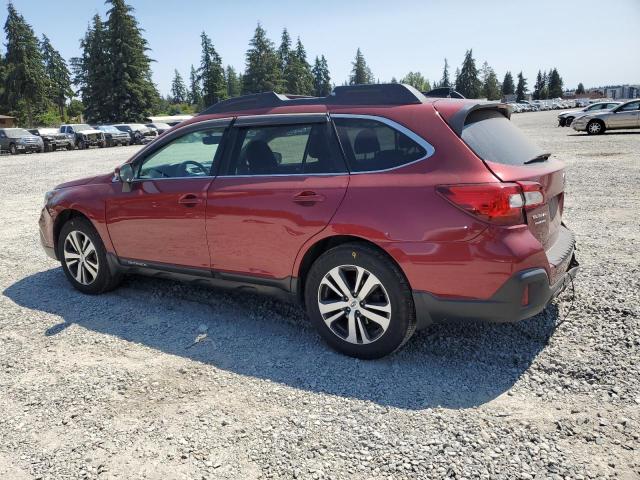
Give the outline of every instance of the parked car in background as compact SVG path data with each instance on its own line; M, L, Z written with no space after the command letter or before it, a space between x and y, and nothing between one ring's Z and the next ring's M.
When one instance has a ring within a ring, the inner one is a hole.
M105 139L103 132L94 128L87 124L67 124L60 126L60 132L66 135L74 144L75 148L84 149L94 146L102 147L106 146Z
M75 147L73 141L68 137L57 129L53 128L36 128L34 129L28 129L29 132L41 138L44 144L44 152L50 152L59 149L65 149L70 150Z
M602 134L607 130L626 129L633 129L640 128L640 100L632 100L621 104L609 110L603 110L592 112L575 119L572 123L573 129L577 131L585 131L589 134L593 135Z
M117 146L127 146L131 144L131 139L129 133L120 130L114 126L108 125L101 125L96 128L101 131L105 135L106 146L110 147Z
M0 151L4 152L8 152L14 155L19 153L42 152L44 151L44 144L43 139L22 128L7 128L3 129L0 129Z
M113 126L118 129L129 134L131 142L131 144L145 144L150 142L155 139L158 134L153 128L153 130L142 124L130 123L132 124L117 124Z
M172 128L171 126L165 123L159 122L152 122L154 123L149 123L145 125L150 128L154 128L158 133L158 134L162 134Z
M608 110L613 108L622 103L620 102L598 102L587 106L581 109L564 112L558 115L558 126L563 127L567 127L571 125L574 119L590 113L594 113L598 112L602 110Z
M429 98L406 84L339 86L326 98L296 98L269 92L230 99L216 104L142 149L114 171L62 184L46 194L39 224L41 241L47 254L61 262L64 275L79 292L98 295L116 287L125 273L141 273L285 296L304 304L312 324L334 349L359 358L377 358L398 350L418 330L437 320L466 318L512 323L537 314L573 279L578 268L574 255L575 237L562 218L565 195L565 165L533 143L510 120L510 109L504 104L446 98Z

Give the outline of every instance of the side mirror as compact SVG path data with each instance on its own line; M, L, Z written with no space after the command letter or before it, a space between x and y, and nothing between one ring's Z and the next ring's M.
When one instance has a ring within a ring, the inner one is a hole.
M134 179L134 174L132 166L128 162L115 169L115 174L116 176L122 184L122 192L131 192L131 185Z

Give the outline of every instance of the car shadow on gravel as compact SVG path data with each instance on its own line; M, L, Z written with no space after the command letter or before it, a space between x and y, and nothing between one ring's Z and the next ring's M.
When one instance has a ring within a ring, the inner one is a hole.
M265 297L201 288L165 280L131 277L116 291L99 296L84 295L74 290L67 282L60 267L31 275L10 286L2 293L20 306L58 316L64 320L60 323L44 325L42 332L53 342L74 325L242 375L263 379L303 390L370 401L380 405L408 409L439 407L459 409L477 407L508 391L525 372L549 340L560 315L555 304L534 318L519 323L498 325L468 322L433 325L415 335L401 352L377 361L362 361L343 356L330 350L310 326L303 312L299 307Z

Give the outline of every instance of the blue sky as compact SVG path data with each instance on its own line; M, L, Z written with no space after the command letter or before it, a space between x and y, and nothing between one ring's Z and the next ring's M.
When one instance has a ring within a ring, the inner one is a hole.
M200 61L200 32L204 30L212 39L225 64L230 64L240 71L244 69L245 53L257 22L261 22L277 45L283 27L287 27L292 37L301 36L311 62L316 55L326 54L334 83L341 84L348 76L356 49L360 47L375 76L383 81L418 70L431 80L441 78L443 58L448 57L452 75L467 49L472 48L479 67L486 59L501 79L507 69L515 73L522 70L531 88L538 69L558 68L567 86L574 87L581 81L587 86L624 83L640 83L640 0L617 0L613 2L590 0L482 1L334 0L310 1L264 0L217 1L211 0L129 0L149 42L152 57L157 61L153 66L154 79L163 94L168 92L175 67L187 78L190 66ZM14 0L14 4L39 35L46 33L54 45L68 59L79 54L79 39L83 36L89 21L95 13L104 14L107 8L101 0ZM4 24L7 12L4 7L0 14L0 21Z

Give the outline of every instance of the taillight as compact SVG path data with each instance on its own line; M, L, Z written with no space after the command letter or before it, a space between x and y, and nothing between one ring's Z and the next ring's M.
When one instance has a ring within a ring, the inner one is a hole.
M544 197L541 185L534 182L520 182L516 183L497 183L475 184L443 185L437 187L437 191L453 204L473 215L489 222L501 225L515 225L525 223L523 209L534 208L544 203Z

